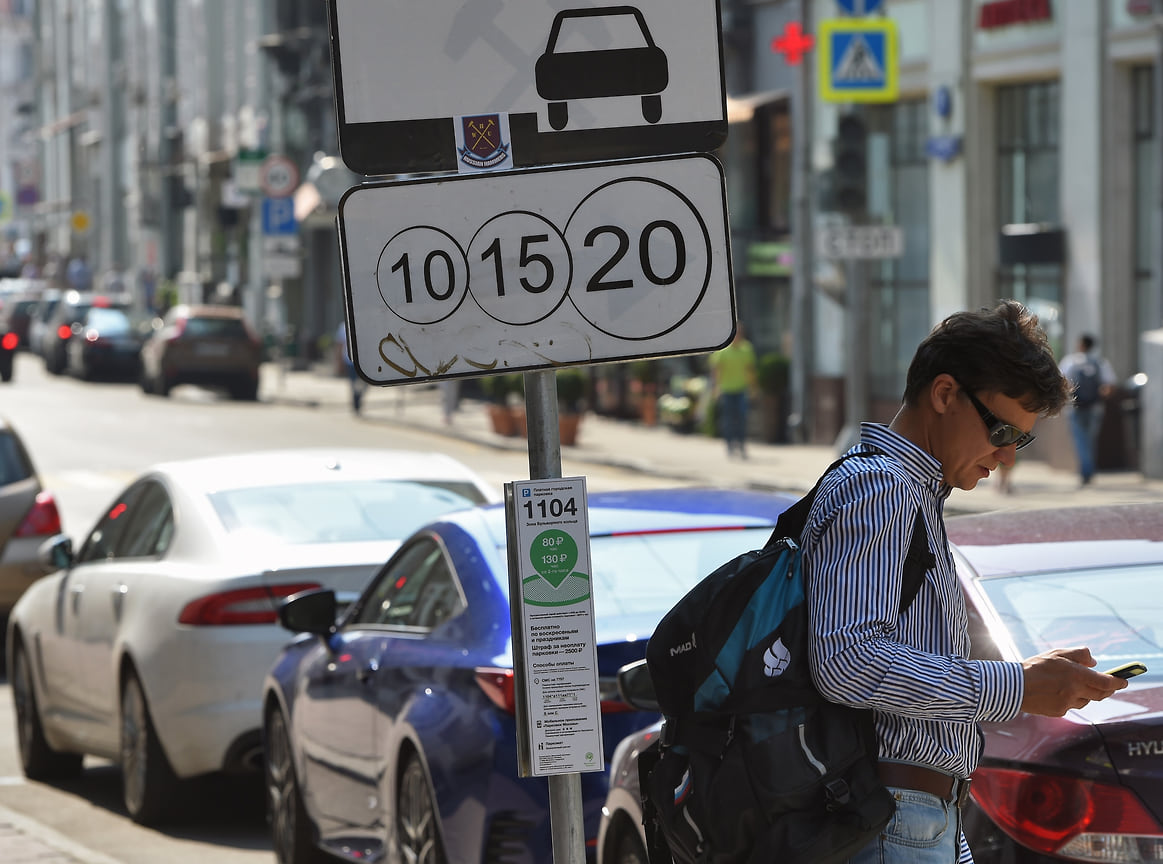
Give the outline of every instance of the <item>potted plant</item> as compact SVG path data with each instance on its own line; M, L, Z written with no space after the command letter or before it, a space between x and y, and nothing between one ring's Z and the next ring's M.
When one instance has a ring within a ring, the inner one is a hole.
M488 375L481 379L481 388L488 401L487 408L494 433L504 436L511 437L520 434L520 429L517 423L518 419L510 404L510 394L521 391L521 375L514 373Z
M761 421L761 438L769 442L777 442L785 439L785 430L786 402L789 383L790 360L787 356L777 352L768 352L760 356L757 362L756 375L760 392L758 402L758 415Z
M633 397L637 402L639 410L639 415L643 423L648 426L653 426L657 424L658 416L658 408L656 370L656 365L653 361L645 360L639 360L631 363L630 368L632 379Z
M579 426L586 407L589 387L589 379L586 371L578 367L570 367L557 370L556 383L558 403L560 444L572 445L576 444Z
M707 377L701 376L688 377L684 378L676 376L672 381L670 392L662 394L658 400L659 419L677 433L689 434L697 428L708 387Z

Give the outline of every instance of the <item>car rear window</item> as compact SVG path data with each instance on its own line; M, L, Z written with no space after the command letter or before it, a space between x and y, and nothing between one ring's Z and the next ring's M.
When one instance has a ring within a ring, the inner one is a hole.
M772 534L771 526L754 528L713 530L702 529L634 533L591 537L591 552L595 614L597 618L643 615L658 619L703 578L737 555L763 546Z
M133 327L127 314L119 309L99 307L90 309L86 319L86 325L105 335L123 335L129 333Z
M980 584L1000 617L1022 658L1053 649L1086 645L1096 659L1100 671L1128 661L1143 661L1153 677L1163 674L1163 594L1158 589L1163 565L1129 566L984 579Z
M297 484L227 490L208 495L227 533L254 536L257 540L296 544L359 542L403 538L426 523L448 512L473 506L474 501L440 486L408 481L369 481Z
M189 337L203 337L233 339L243 339L247 338L246 328L240 319L223 318L192 318L187 319L183 335Z
M6 430L0 430L0 487L24 480L33 475L33 469L25 451L16 438Z

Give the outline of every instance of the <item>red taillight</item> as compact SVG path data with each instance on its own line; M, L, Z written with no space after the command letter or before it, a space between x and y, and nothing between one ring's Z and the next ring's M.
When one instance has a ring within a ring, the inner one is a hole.
M166 337L166 341L173 341L179 339L183 335L187 322L187 318L177 318L172 327L172 332Z
M59 512L52 494L46 491L42 491L37 495L34 503L15 533L16 537L43 536L49 536L61 533L61 522Z
M71 338L72 334L72 330L71 325L63 324L58 327L57 334L58 338L62 340L67 340Z
M212 594L193 600L183 608L178 619L178 623L194 626L214 626L268 624L277 622L277 601L296 593L321 587L317 582L268 586L257 586Z
M993 822L1019 843L1040 853L1066 855L1072 859L1144 861L1163 860L1158 857L1092 858L1084 850L1099 848L1147 846L1158 849L1163 837L1163 828L1128 788L1078 778L997 768L980 768L973 774L972 793L975 801Z
M514 672L512 669L489 667L478 667L475 671L475 679L477 684L493 704L510 715L514 715L516 710Z
M0 340L0 344L4 350L13 351L16 349L19 341L17 334L8 331Z

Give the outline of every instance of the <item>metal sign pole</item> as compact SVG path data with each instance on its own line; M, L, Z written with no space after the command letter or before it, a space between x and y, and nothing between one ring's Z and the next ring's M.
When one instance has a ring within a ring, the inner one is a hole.
M555 371L551 369L523 373L527 418L530 480L560 478L562 474ZM553 860L558 864L585 864L585 856L582 789L579 772L548 776Z

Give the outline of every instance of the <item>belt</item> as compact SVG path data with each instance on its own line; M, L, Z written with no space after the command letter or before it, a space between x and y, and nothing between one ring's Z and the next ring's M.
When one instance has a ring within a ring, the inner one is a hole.
M878 767L879 778L887 786L916 790L932 794L945 801L955 803L960 807L968 800L970 780L957 778L936 770L913 764L893 762L879 762Z

